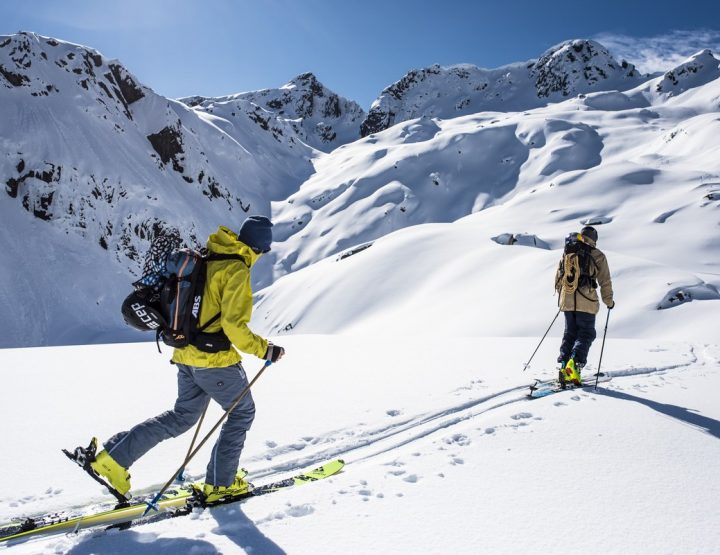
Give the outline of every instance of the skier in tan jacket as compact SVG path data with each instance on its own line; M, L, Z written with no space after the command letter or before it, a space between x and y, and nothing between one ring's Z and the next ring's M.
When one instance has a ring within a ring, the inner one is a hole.
M555 287L559 297L559 307L565 317L565 329L558 359L560 366L560 381L581 385L581 371L587 361L588 352L596 336L595 321L599 308L599 300L597 291L598 285L603 303L610 309L614 308L613 291L609 267L605 254L595 246L599 237L595 228L586 225L578 235L569 237L566 243L566 248L555 277Z

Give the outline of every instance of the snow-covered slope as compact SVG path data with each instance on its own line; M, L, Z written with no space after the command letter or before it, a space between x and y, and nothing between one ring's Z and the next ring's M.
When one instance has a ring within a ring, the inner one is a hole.
M265 120L267 125L290 126L296 135L309 145L319 150L328 152L341 145L356 140L359 136L359 127L366 114L357 103L338 96L321 84L313 73L306 73L298 76L278 89L267 89L214 98L207 98L197 96L180 99L184 103L210 113L217 114L220 110L226 119L229 111L254 110L257 118Z
M109 61L91 49L27 33L0 38L0 137L6 150L0 157L0 175L7 193L0 198L3 230L0 240L10 263L0 267L0 303L9 313L21 297L25 308L15 321L1 324L0 346L41 345L121 340L142 337L126 328L117 308L139 266L150 237L168 227L178 227L188 242L200 242L218 224L238 225L248 211L269 214L276 223L274 251L262 259L253 273L257 288L321 260L357 251L389 233L420 224L454 222L469 215L475 227L465 227L485 249L524 232L531 244L557 250L563 236L589 217L608 223L600 245L629 258L634 273L657 272L656 282L670 285L647 290L648 308L683 287L701 298L715 298L717 200L720 181L717 134L718 60L707 50L661 76L641 78L631 67L616 63L599 44L575 40L550 50L529 68L521 64L507 69L529 75L489 101L446 112L459 83L448 77L406 89L421 99L423 90L438 93L415 106L419 116L326 153L314 150L349 140L360 113L356 105L329 92L309 73L278 89L187 102L195 107L163 98L141 85L119 62ZM264 293L267 330L292 329L302 318L305 331L332 331L332 325L313 320L307 295L288 296L294 285L279 285ZM664 246L686 233L690 221L693 231L678 255ZM320 123L332 126L335 140L323 144ZM330 275L313 286L330 290L337 286ZM502 280L493 277L486 285L490 291L502 289ZM496 263L503 263L511 250L504 247ZM543 263L551 267L558 254L553 251ZM365 294L371 284L357 282L357 290ZM490 107L505 111L468 113ZM76 308L95 304L91 313ZM362 325L348 319L341 327ZM385 268L393 262L376 261Z
M139 268L151 237L167 228L177 228L189 244L202 242L219 223L236 228L248 213L270 214L270 200L285 199L312 171L311 159L317 152L300 140L291 126L267 125L261 116L262 109L243 100L248 109L236 113L211 114L193 110L181 103L161 97L139 83L119 62L108 60L94 50L30 33L0 37L0 176L5 192L0 199L3 251L10 262L0 267L0 304L7 313L20 297L25 308L14 321L5 320L0 337L0 346L72 343L130 338L116 309ZM95 306L91 316L78 306Z
M535 235L557 250L564 236L589 218L602 224L600 246L637 259L639 264L661 264L703 274L718 272L717 201L720 179L718 128L718 60L704 51L668 74L679 78L661 76L625 92L612 91L587 94L557 104L518 113L485 113L444 120L424 117L402 123L337 150L317 162L318 171L286 202L273 203L279 243L274 249L276 277L294 271L318 260L373 241L392 231L426 222L452 222L467 214L473 214L459 233L471 233L478 241L470 256L485 248L496 248L490 239L506 233ZM394 241L418 242L413 234L430 233L418 230L399 235ZM433 272L433 255L418 280ZM705 282L705 278L688 276L685 285ZM454 234L446 250L458 255ZM677 251L666 246L686 236ZM326 331L333 327L329 324L302 331ZM441 242L444 231L437 231L431 240ZM283 320L276 320L273 330L288 324ZM289 289L278 281L276 291ZM499 283L488 287L492 290L502 289ZM505 248L502 257L511 256Z
M520 111L556 102L577 94L603 90L624 90L634 87L644 79L633 66L625 61L617 62L603 46L592 40L571 40L548 49L539 59L486 70L467 64L445 67L434 65L428 68L410 71L399 81L386 88L374 103L361 127L361 134L365 136L381 131L395 124L422 116L435 117L446 119L484 111Z

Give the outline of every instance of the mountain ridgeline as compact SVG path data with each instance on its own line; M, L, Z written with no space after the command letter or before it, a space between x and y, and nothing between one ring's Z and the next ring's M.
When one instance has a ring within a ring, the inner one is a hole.
M578 94L604 90L626 90L638 85L643 78L631 63L616 61L602 45L590 40L574 40L551 48L536 60L488 70L465 64L448 67L436 65L420 70L413 70L397 82L386 88L375 102L361 127L362 137L381 131L399 122L422 116L449 118L485 111L520 111L559 101Z

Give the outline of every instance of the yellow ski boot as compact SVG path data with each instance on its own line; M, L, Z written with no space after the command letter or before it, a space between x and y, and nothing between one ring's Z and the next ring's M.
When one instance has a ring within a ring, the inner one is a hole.
M251 487L250 483L244 479L247 474L245 468L238 471L233 483L229 486L219 486L203 482L196 483L191 486L196 492L200 493L203 498L204 503L209 504L216 503L224 499L241 496L249 492Z
M582 381L580 373L577 367L573 358L571 358L560 372L560 381L561 387L565 388L567 384L572 384L576 386L582 386Z
M123 467L110 456L105 449L96 455L95 460L90 463L92 470L107 480L107 482L121 494L126 495L131 488L130 480L130 476L126 468ZM96 437L92 441L97 442Z

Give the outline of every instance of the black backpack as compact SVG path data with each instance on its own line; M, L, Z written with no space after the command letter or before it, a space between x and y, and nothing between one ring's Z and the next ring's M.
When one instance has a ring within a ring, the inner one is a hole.
M124 300L121 311L127 324L142 331L155 331L158 344L160 340L172 347L180 348L192 345L202 351L212 353L231 349L231 343L223 331L208 333L203 331L220 318L221 312L201 324L199 320L207 274L207 263L219 260L245 260L239 255L223 255L185 248L178 249L179 241L175 236L163 236L154 240L147 255L142 277L133 284L135 290Z
M592 267L597 265L591 253L594 247L584 242L582 235L576 233L572 233L566 236L563 256L559 264L559 282L556 289L562 290L567 294L573 294L581 287L596 289L598 285L594 277L595 272L592 271Z

